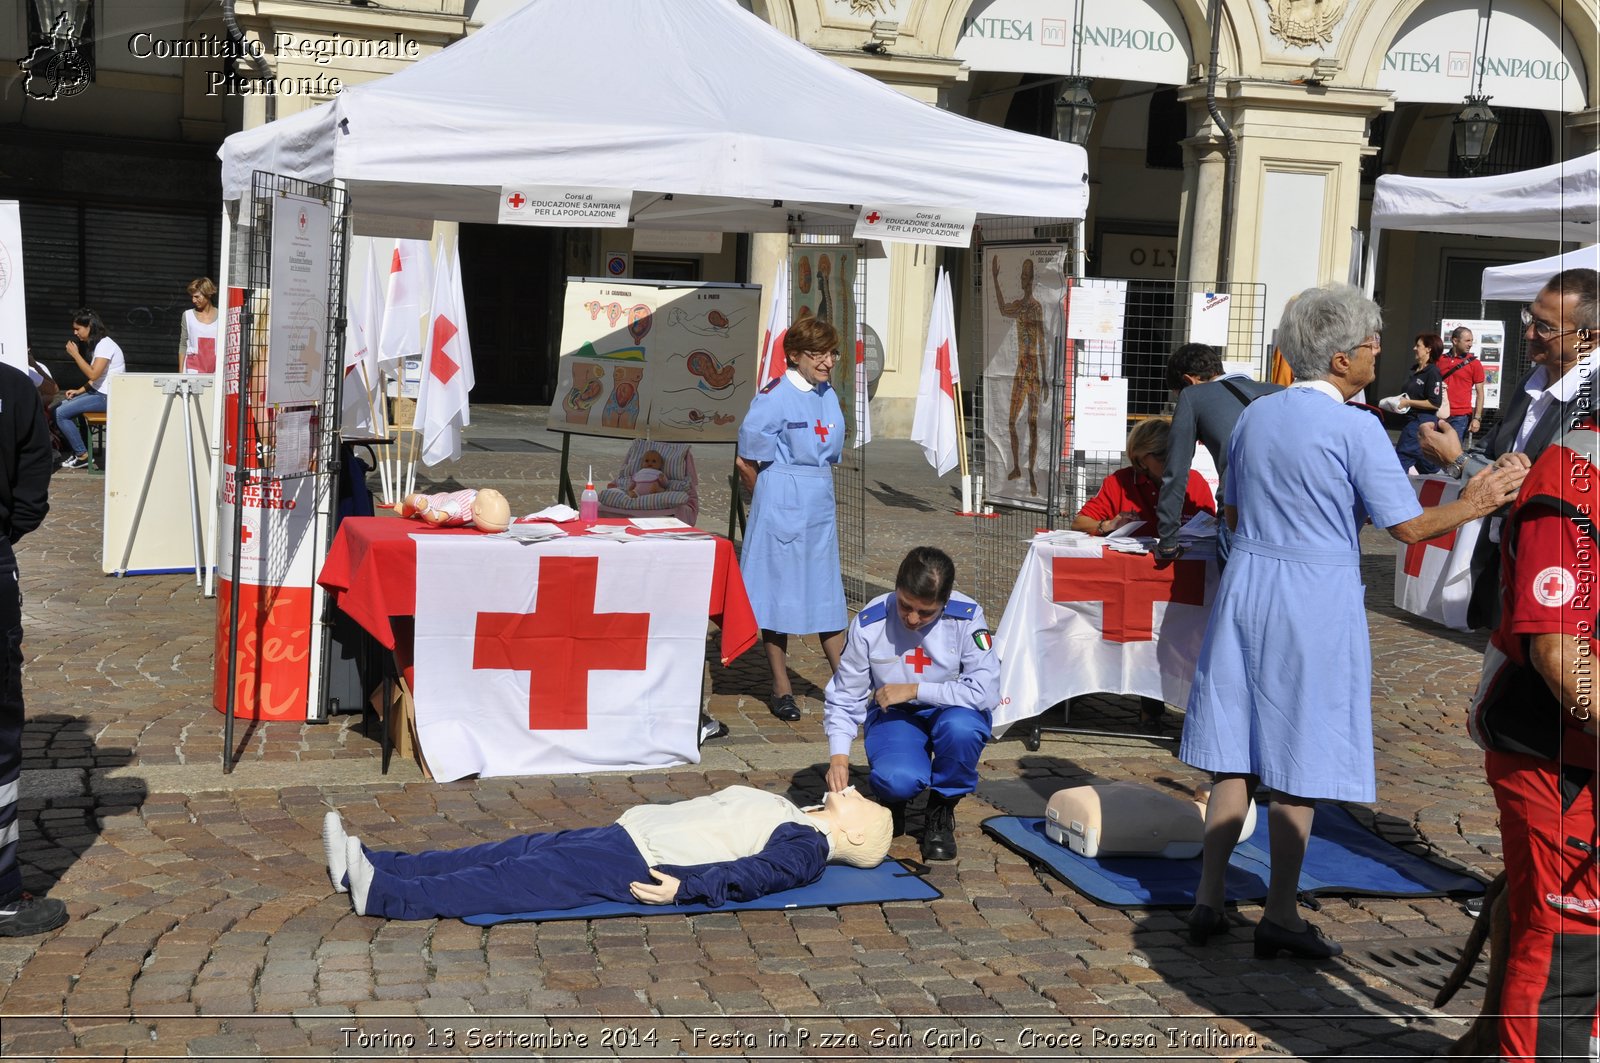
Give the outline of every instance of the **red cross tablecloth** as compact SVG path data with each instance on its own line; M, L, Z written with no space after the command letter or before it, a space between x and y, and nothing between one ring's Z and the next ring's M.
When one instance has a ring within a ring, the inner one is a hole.
M402 636L409 635L410 623L394 624L396 617L408 622L416 610L416 535L484 537L482 532L465 528L438 529L413 520L386 517L352 518L342 521L317 580L333 596L338 607L388 649L409 650L397 644L397 626ZM759 631L741 578L730 540L717 536L715 570L707 615L721 628L721 661L725 666L758 642ZM506 542L507 549L538 549L538 545ZM585 534L577 523L561 526L571 535ZM627 527L628 520L606 519L597 524Z
M1127 554L1104 548L1102 539L1036 540L1031 544L994 639L1001 656L1001 705L994 715L995 729L1029 718L1070 697L1097 692L1143 695L1181 706L1187 701L1217 582L1215 560L1195 554L1159 567L1150 554Z

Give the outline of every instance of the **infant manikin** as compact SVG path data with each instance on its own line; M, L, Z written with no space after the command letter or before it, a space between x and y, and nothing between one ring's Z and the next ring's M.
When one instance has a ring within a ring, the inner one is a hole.
M413 493L393 507L401 516L414 518L439 527L472 526L487 532L505 531L510 525L510 506L504 495L493 489L464 489L456 491L431 494Z

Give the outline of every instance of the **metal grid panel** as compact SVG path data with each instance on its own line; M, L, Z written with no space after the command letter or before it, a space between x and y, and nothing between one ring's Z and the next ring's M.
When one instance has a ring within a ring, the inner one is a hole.
M1073 445L1070 412L1076 408L1079 384L1086 379L1115 376L1129 381L1128 421L1171 413L1170 396L1164 377L1170 351L1188 341L1190 309L1196 295L1226 293L1231 304L1224 360L1261 378L1267 373L1269 355L1264 328L1265 285L1096 278L1078 278L1068 285L1117 290L1123 294L1120 338L1117 342L1066 341L1052 354L1045 382L1047 397L1043 412L1050 422L1048 454L1054 454L1039 505L1031 506L985 498L998 516L975 521L978 589L987 608L998 614L1009 593L1026 552L1026 542L1036 530L1064 527L1111 473L1125 463L1121 449L1084 451ZM1082 260L1071 228L1021 226L1001 230L986 228L984 248L1056 238L1069 248L1069 263ZM987 468L983 394L990 381L981 378L972 392L973 455L976 469ZM980 247L972 278L973 297L969 306L982 307L987 272ZM966 333L981 365L988 361L980 322L974 322Z
M861 422L858 409L855 357L855 335L840 335L841 353L832 377L846 420L846 445L834 477L841 570L847 604L856 610L865 605L868 597L866 527L866 448L857 446ZM836 230L808 232L791 237L791 249L806 246L853 247L855 252L855 266L852 287L856 321L862 321L866 305L866 273L863 263L864 244L854 240L852 227L840 227Z

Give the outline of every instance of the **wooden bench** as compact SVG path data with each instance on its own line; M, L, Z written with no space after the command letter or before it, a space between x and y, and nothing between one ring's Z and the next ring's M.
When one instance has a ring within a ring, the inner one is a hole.
M79 415L85 429L84 438L91 469L103 472L105 465L105 434L107 422L107 411L90 411Z

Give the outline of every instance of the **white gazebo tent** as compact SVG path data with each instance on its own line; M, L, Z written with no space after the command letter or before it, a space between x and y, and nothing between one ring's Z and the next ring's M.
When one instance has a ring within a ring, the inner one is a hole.
M1374 289L1379 241L1383 230L1402 230L1529 239L1588 244L1600 239L1600 157L1599 153L1532 170L1472 178L1420 178L1386 174L1377 179L1370 220L1364 285L1369 296Z
M973 210L988 216L1082 219L1087 203L1086 158L1081 148L984 124L932 107L822 56L726 0L532 0L524 8L402 72L353 88L305 114L234 135L222 147L224 200L243 197L255 168L316 181L343 180L357 213L469 222L496 222L501 188L530 185L633 189L633 226L754 232L846 224L862 204Z
M1542 259L1487 268L1482 273L1481 296L1482 301L1503 300L1528 302L1535 298L1546 283L1556 274L1571 269L1583 268L1600 270L1600 244L1593 245Z

